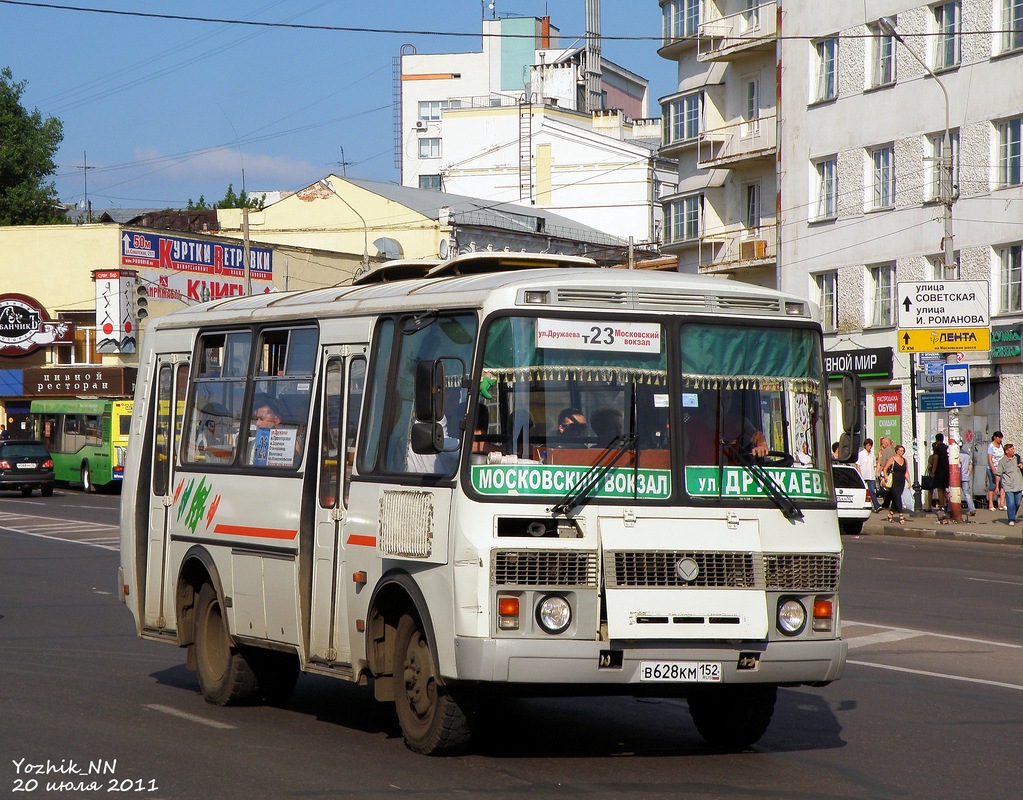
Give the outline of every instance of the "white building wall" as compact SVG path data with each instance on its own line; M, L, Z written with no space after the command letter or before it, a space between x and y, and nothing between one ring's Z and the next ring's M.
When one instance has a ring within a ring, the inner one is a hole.
M531 174L536 205L623 239L632 236L637 243L650 241L662 213L654 193L656 180L674 181L674 172L668 165L660 168L656 177L651 175L649 148L592 132L590 115L572 115L535 106L532 113ZM443 159L444 191L501 202L529 202L520 198L519 159L519 114L517 108L450 112L445 118L445 141L448 152L473 154L453 162ZM551 158L550 174L543 174L543 161L535 155L548 146ZM480 152L480 142L487 142L490 146ZM549 180L550 196L542 191Z
M872 265L894 263L897 281L934 280L942 257L942 205L928 198L934 168L928 138L944 133L946 105L941 89L906 49L922 54L933 30L933 9L926 4L901 2L821 3L814 0L788 0L783 3L783 112L781 200L783 224L780 288L820 300L814 276L821 271L838 271L838 329L825 340L834 349L890 347L895 351L895 374L889 383L867 386L867 411L874 390L898 385L904 391L903 436L908 445L913 421L909 407L909 355L898 353L895 326L870 327L872 289L869 270ZM960 134L960 194L952 213L954 241L964 279L990 281L992 325L1022 324L1021 313L999 314L999 245L1023 241L1023 188L997 188L998 122L1023 114L1023 51L1001 54L995 10L1002 5L991 0L962 0L962 63L938 74L949 95L949 127ZM969 409L961 417L961 429L970 428L974 410L985 420L988 432L999 425L1023 433L1020 411L1023 364L992 364L987 351L966 354L974 384L997 382L1001 419L983 409ZM871 43L867 26L882 16L892 17L906 42L897 44L896 83L870 89ZM838 98L818 105L810 102L817 74L812 38L839 33ZM895 145L896 201L894 209L873 211L868 208L872 190L871 148L886 143ZM838 212L833 220L812 221L816 179L812 161L829 155L838 157ZM918 414L918 439L921 461L933 434L947 426L947 413Z

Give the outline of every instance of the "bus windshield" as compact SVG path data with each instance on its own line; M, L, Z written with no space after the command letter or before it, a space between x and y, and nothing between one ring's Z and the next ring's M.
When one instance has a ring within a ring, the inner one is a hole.
M832 490L825 459L827 448L825 423L819 410L824 407L824 379L817 334L811 330L763 326L692 323L681 326L679 338L681 392L682 444L686 494L690 497L743 499L770 496L772 490L757 478L764 474L749 465L762 467L776 488L784 495L798 500L829 500Z
M483 363L470 460L470 481L474 492L491 497L543 496L561 499L583 480L595 483L586 492L591 500L665 501L673 497L685 503L770 499L779 493L802 502L830 500L832 491L826 471L825 421L821 418L824 385L818 334L808 328L721 325L708 322L687 322L670 334L660 321L499 317L488 326L483 347ZM593 468L606 468L595 482Z

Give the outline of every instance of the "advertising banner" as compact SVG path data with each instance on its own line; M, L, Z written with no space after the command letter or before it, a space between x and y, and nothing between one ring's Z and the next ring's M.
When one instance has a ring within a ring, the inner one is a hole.
M121 236L121 266L131 267L156 268L177 272L192 273L204 276L212 276L219 280L227 278L245 278L244 248L241 242L237 244L163 235L149 231L128 231ZM261 247L250 247L250 279L260 281L273 281L272 249Z

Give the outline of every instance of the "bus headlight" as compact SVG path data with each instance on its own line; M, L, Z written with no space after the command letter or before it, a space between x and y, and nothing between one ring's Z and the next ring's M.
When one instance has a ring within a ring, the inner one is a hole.
M557 634L566 630L570 626L572 616L570 604L564 597L553 595L548 595L541 600L536 609L536 619L541 628L549 634Z
M782 633L788 635L795 635L801 632L805 626L807 617L806 609L801 602L792 598L781 600L778 607L777 626Z

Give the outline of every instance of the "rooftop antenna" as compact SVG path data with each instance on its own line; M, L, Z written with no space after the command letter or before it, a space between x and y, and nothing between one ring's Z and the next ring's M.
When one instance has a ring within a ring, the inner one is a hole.
M342 171L342 177L347 178L346 170L347 165L354 165L354 162L345 161L344 150L343 146L339 145L340 155L340 161L335 164L341 167Z

